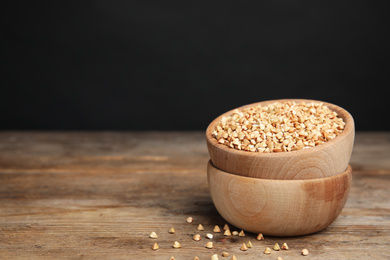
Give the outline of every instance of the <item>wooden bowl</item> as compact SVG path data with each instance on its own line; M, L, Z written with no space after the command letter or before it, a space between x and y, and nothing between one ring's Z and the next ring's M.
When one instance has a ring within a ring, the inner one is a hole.
M355 130L353 117L347 111L340 107L329 103L315 100L295 99L284 99L282 100L273 100L256 103L248 105L238 108L238 110L251 106L260 105L266 105L270 103L288 101L322 103L335 112L343 119L346 124L344 130L335 138L317 146L311 148L287 152L271 153L264 153L244 151L231 148L219 143L212 135L217 123L221 121L222 117L230 115L235 109L223 114L211 122L206 131L206 137L209 154L214 165L218 168L224 171L244 176L268 179L293 180L322 178L336 175L345 171L348 165L351 156L354 140Z
M228 173L215 168L209 160L207 169L210 194L217 210L224 219L238 228L255 233L261 233L272 236L296 236L310 234L324 229L334 221L342 210L346 202L352 179L352 170L349 165L346 171L338 175L326 178L303 180L274 180L245 177Z

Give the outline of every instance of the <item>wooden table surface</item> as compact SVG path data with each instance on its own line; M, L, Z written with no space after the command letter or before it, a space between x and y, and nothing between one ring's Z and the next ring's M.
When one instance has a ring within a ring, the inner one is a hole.
M209 158L203 132L0 132L0 259L169 259L172 255L177 260L197 257L209 260L212 254L218 254L220 259L231 259L220 255L224 251L237 255L237 259L276 259L280 256L284 259L390 259L390 133L357 133L351 164L353 168L353 183L347 204L338 219L325 230L312 235L288 238L278 237L265 237L265 241L257 241L254 234L247 233L245 237L226 237L214 232L214 249L205 249L206 240L203 235L212 232L213 226L218 224L222 228L225 223L216 210L209 195L206 176L206 164ZM264 255L263 251L267 246L272 247L276 242L280 244L286 242L291 249ZM246 252L240 251L241 244L250 240L254 246ZM198 242L191 240L194 233L200 233L203 238ZM176 249L171 247L175 239L181 243L182 248ZM311 254L305 257L300 255L302 248L307 248ZM161 248L155 252L150 249L156 241ZM204 224L205 231L196 231L198 223ZM150 239L149 235L154 230L158 235L158 239ZM193 223L185 223L188 216L194 217ZM170 227L175 227L176 234L167 233Z

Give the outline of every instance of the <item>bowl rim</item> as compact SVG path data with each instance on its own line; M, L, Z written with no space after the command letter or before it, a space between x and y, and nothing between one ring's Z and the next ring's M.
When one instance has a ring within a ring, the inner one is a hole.
M342 178L342 176L351 174L352 177L352 167L349 163L345 171L336 175L326 177L310 179L268 179L260 178L245 176L233 173L227 172L216 167L213 163L211 159L208 162L208 167L211 167L215 170L224 174L233 176L232 177L232 178L245 179L252 180L259 183L262 182L269 182L267 183L274 182L285 182L283 183L290 182L295 182L307 183L312 182L316 183L317 182L330 181L333 179L337 179ZM208 169L206 174L210 174L210 172Z
M241 106L230 110L222 114L213 120L208 126L206 130L206 138L207 142L216 148L225 152L233 154L240 156L259 157L266 158L279 157L288 157L294 155L310 153L326 149L334 143L340 140L345 138L352 131L354 131L354 120L352 116L348 111L341 107L337 105L327 102L319 100L307 99L275 99L273 100L267 100L253 103ZM284 152L263 153L240 150L233 148L227 146L219 143L212 135L216 125L222 118L231 114L235 111L254 106L259 105L265 105L277 102L286 102L289 101L294 102L301 103L299 102L314 103L321 103L337 113L339 117L342 117L346 125L342 132L335 138L325 142L317 146L299 150Z

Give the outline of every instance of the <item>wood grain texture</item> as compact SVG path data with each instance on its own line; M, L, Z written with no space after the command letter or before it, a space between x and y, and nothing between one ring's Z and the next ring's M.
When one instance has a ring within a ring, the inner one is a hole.
M201 259L210 259L211 254L219 254L225 251L236 254L239 259L275 259L280 256L286 259L390 259L390 253L390 144L390 133L357 133L351 163L353 170L353 179L348 201L336 221L323 231L311 235L298 237L265 237L265 241L255 241L255 234L247 233L245 237L228 237L215 233L214 249L206 249L204 235L211 231L216 223L222 227L226 222L215 209L208 190L206 168L209 157L203 132L134 133L100 132L58 132L54 133L36 132L0 132L0 259L168 259L173 256L177 259L192 259L196 254ZM291 250L274 252L270 256L262 255L266 246L271 247L276 243L287 242ZM239 250L242 242L252 241L253 248L245 252ZM191 239L194 233L202 234L202 241L196 242ZM309 257L304 258L299 254L304 247L310 251ZM181 243L182 249L175 249L171 246L176 239ZM153 230L159 237L156 241L148 237ZM157 251L150 250L155 241L161 246ZM198 223L204 224L205 231L196 231ZM195 219L191 224L184 222L189 215ZM169 234L168 229L173 226L177 234Z
M226 112L211 122L206 131L206 136L207 144L211 159L214 165L218 168L224 171L244 176L268 179L298 180L303 179L313 179L333 176L341 173L345 171L351 157L355 133L355 129L353 117L344 109L331 103L321 102L329 107L329 109L336 111L346 124L345 129L334 139L312 148L295 151L275 153L261 153L244 151L230 148L225 145L219 143L212 135L216 125L222 118L231 114L233 110ZM247 105L239 108L237 110L256 105L265 105L279 101L312 102L317 103L321 101L314 100L296 99L292 100L288 99L278 100L265 101Z
M209 160L207 171L210 193L217 210L225 220L239 228L255 233L261 233L274 236L299 236L313 233L324 229L338 217L346 202L350 188L352 176L352 170L350 165L345 172L335 176L317 179L299 180L278 180L253 178L227 173L215 168Z

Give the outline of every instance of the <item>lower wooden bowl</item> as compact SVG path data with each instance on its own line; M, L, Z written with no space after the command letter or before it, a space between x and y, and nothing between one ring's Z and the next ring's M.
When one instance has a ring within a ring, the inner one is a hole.
M310 234L322 230L332 223L338 216L346 203L352 180L352 169L349 164L345 172L331 177L303 180L277 180L246 177L228 173L218 169L209 161L207 169L210 194L217 210L226 221L239 228L254 233L261 233L272 236L296 236Z

